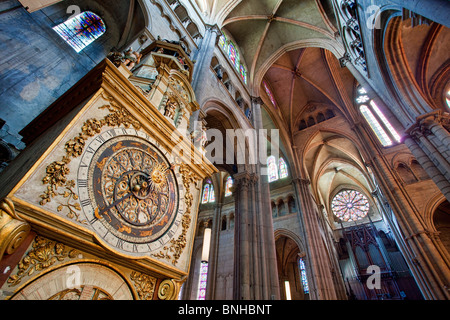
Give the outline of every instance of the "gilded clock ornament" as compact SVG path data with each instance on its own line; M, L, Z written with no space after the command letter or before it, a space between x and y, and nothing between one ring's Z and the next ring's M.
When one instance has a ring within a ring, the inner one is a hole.
M181 222L182 217L178 213L180 209L179 201L180 195L179 185L173 166L167 158L168 154L147 134L133 129L115 128L106 131L98 135L87 145L80 162L77 184L81 206L87 221L92 227L107 243L120 250L134 254L150 252L160 249L173 238Z
M81 128L81 132L74 138L66 142L65 147L66 153L61 160L52 162L46 169L46 175L42 180L43 183L48 185L46 191L40 195L41 198L40 205L44 205L52 200L53 197L63 198L65 202L59 202L58 212L67 209L67 217L71 219L75 218L77 221L85 224L86 221L80 219L80 214L81 208L78 200L78 196L74 191L75 181L67 178L70 172L68 166L72 159L80 156L83 152L87 140L100 132L102 127L106 125L111 126L117 126L122 125L126 128L133 127L140 130L140 124L125 108L119 105L109 96L103 93L102 97L110 103L98 108L101 109L106 109L110 112L102 119L87 119ZM65 187L64 192L58 192L58 187Z

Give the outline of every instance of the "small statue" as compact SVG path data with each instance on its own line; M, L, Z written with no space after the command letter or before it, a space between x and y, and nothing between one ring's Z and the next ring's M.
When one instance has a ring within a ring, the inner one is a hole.
M142 54L138 52L134 51L133 50L131 46L127 51L124 52L123 62L126 67L130 70L137 64L139 63L141 58L142 58Z
M175 116L176 109L178 105L178 104L174 99L170 98L169 98L166 104L165 110L165 114L163 115L167 116L173 120L174 120Z
M108 59L117 67L121 66L120 65L123 61L123 53L116 51L111 51L107 56Z

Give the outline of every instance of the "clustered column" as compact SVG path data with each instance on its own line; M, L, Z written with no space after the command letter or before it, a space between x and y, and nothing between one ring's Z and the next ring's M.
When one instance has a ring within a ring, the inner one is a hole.
M450 136L449 131L450 123L450 119L448 115L441 115L440 112L433 112L419 118L415 126L408 130L409 135L405 138L404 142L421 165L444 195L449 202L450 200Z
M338 299L335 286L333 279L333 267L328 255L320 229L319 220L317 216L318 212L309 190L310 181L305 179L293 179L300 198L304 200L300 202L303 221L305 229L310 270L312 283L310 293L311 299L318 300L334 300Z

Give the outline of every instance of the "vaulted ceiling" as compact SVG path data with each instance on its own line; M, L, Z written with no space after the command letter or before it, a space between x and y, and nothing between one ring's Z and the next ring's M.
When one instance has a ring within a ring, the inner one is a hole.
M252 93L262 96L264 91L260 88L262 79L267 82L273 93L277 102L277 107L269 112L276 127L283 127L291 137L295 133L298 120L311 104L322 104L335 106L339 108L349 107L354 83L353 75L346 69L340 68L338 60L331 52L320 48L320 41L335 41L336 25L331 0L198 0L199 8L205 7L207 13L233 38L240 50L241 58L248 67L249 88ZM310 47L306 48L302 44L309 42Z
M248 68L250 83L254 78L256 73L277 51L286 46L303 40L316 39L334 39L335 28L332 21L327 16L331 12L329 2L325 0L321 1L315 0L236 0L206 0L210 14L214 16L219 25L224 28L232 35L240 49L243 58Z
M318 106L330 106L336 110L340 110L342 114L346 113L344 106L349 106L352 102L353 91L355 82L351 73L345 68L341 68L337 59L328 51L324 49L311 47L299 49L287 52L271 65L264 77L264 81L267 83L273 94L276 101L276 106L268 105L277 116L280 125L287 129L291 135L298 130L298 123L303 114Z

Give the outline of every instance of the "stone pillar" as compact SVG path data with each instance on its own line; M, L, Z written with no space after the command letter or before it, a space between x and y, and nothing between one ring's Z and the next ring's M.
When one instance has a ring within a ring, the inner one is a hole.
M197 93L198 85L202 83L201 79L202 80L209 71L210 64L213 54L214 48L218 40L218 36L222 33L217 25L206 25L206 31L200 47L195 56L195 60L196 60L194 69L193 74L192 87L195 93L196 91Z
M254 149L257 156L258 164L255 169L257 171L255 176L260 178L254 180L255 190L256 220L259 225L260 247L259 262L261 269L261 279L262 287L260 299L280 299L280 295L277 264L276 252L272 214L269 183L266 175L267 169L267 159L261 156L260 151L260 143ZM261 111L262 99L258 97L252 97L252 120L255 129L259 130L263 129L263 125Z
M301 203L301 215L305 229L307 246L307 253L309 260L310 273L312 282L312 287L310 291L311 299L316 300L335 300L338 298L332 275L332 265L327 253L321 233L317 211L309 189L310 180L300 179L293 179L296 189L299 194L299 198L303 200Z
M408 135L405 139L404 142L421 165L444 195L449 202L450 200L450 136L448 130L450 121L448 116L441 115L439 110L431 113L418 117L416 124L407 130Z
M222 205L219 192L219 197L215 197L217 202L214 211L214 215L212 220L211 241L209 256L208 267L208 278L206 292L206 300L212 300L216 299L216 292L217 270L219 247L220 244L219 241L221 226L221 219Z
M250 268L251 264L250 243L250 227L251 223L250 214L248 207L248 194L250 179L250 175L246 172L234 174L234 182L236 186L235 199L236 197L235 220L235 268L234 273L235 275L233 299L236 300L249 300L252 298L250 294Z

